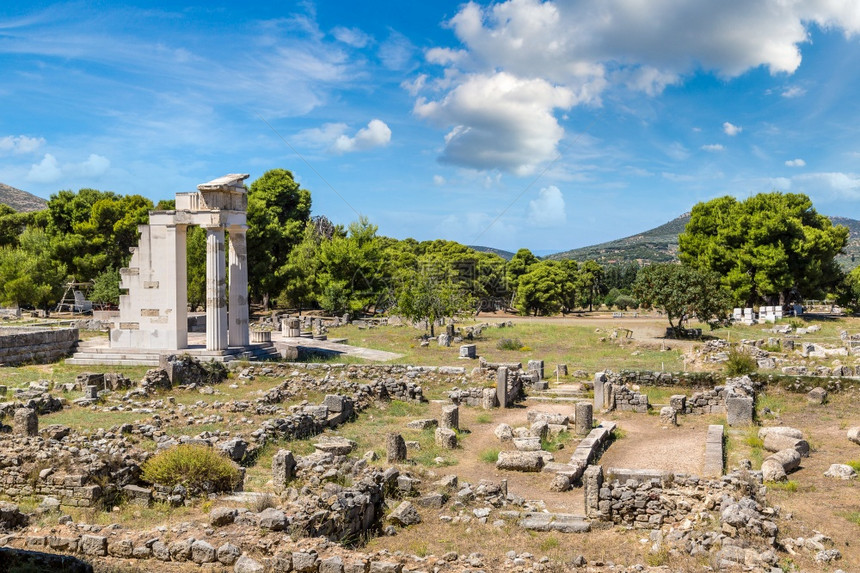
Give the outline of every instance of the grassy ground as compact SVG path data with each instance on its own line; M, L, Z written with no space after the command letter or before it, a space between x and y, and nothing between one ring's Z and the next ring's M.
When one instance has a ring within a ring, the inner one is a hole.
M551 322L518 322L512 327L499 328L494 326L484 329L481 337L474 341L478 355L491 362L526 362L530 359L542 359L551 370L553 364L567 364L570 370L582 369L591 372L609 368L615 369L680 370L683 366L681 352L676 349L662 351L660 344L622 344L609 339L613 327L611 323L596 323L592 325L567 324ZM353 326L347 326L332 331L332 336L347 337L350 344L405 354L397 363L433 365L464 364L458 360L458 346L440 347L433 340L428 347L420 347L422 331L406 326L363 329ZM519 343L514 350L500 350L502 339ZM469 326L481 322L463 322L457 326ZM502 322L494 319L491 324Z

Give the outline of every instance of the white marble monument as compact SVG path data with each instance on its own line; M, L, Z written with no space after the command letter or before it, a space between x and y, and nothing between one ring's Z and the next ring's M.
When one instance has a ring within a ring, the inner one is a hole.
M186 238L188 226L200 226L206 230L206 350L215 352L249 345L248 272L247 268L246 225L247 196L243 182L249 174L230 174L200 185L197 192L176 194L175 211L150 211L150 223L139 227L141 235L139 246L132 249L132 257L128 268L121 269L121 285L128 293L120 297L120 317L110 334L111 348L180 350L188 347ZM225 233L229 235L230 253L225 257ZM226 296L229 271L229 302Z

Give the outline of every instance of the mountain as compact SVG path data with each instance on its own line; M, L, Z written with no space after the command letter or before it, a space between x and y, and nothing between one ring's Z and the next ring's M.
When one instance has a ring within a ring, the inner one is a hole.
M641 263L650 262L664 262L677 260L678 236L684 229L691 216L686 213L656 228L631 236L599 244L566 251L547 256L548 259L574 259L580 261L592 259L604 264L619 263L637 261ZM860 221L843 217L829 217L834 225L843 225L849 229L849 238L845 254L837 256L837 261L844 269L848 270L860 265Z
M665 262L677 259L678 241L678 236L684 229L690 218L690 213L686 213L670 221L653 229L631 236L595 245L580 248L549 255L546 259L573 259L581 261L592 259L604 264L634 261L645 262Z
M495 254L501 257L506 260L510 260L514 255L514 253L507 251L490 247L468 245L468 247L476 251L488 253Z
M19 212L36 211L44 209L47 205L47 201L29 193L4 184L0 183L0 203L5 204Z

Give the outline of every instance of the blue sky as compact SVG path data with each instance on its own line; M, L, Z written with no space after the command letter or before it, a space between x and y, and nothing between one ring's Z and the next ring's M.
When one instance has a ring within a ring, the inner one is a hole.
M828 0L701 2L697 0L509 1L492 4L448 2L248 2L125 3L121 2L0 2L0 181L43 197L62 189L95 188L162 199L229 172L248 172L252 180L270 168L287 167L312 194L314 212L345 224L365 214L389 237L442 238L512 250L525 246L542 255L645 231L688 210L697 202L728 194L740 197L772 189L808 193L821 213L860 219L860 2Z

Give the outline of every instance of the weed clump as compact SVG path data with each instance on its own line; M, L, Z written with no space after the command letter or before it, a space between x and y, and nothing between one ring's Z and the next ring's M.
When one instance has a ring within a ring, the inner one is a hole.
M757 364L755 359L750 355L735 349L731 349L728 354L728 359L726 362L726 374L731 377L747 375L757 371Z
M209 493L213 492L232 491L239 480L239 470L229 458L210 447L198 444L182 444L156 454L142 465L142 478L148 482L170 487L181 485L187 488L191 493L200 492Z
M496 347L499 350L517 351L521 350L525 347L519 339L503 338L497 342Z

